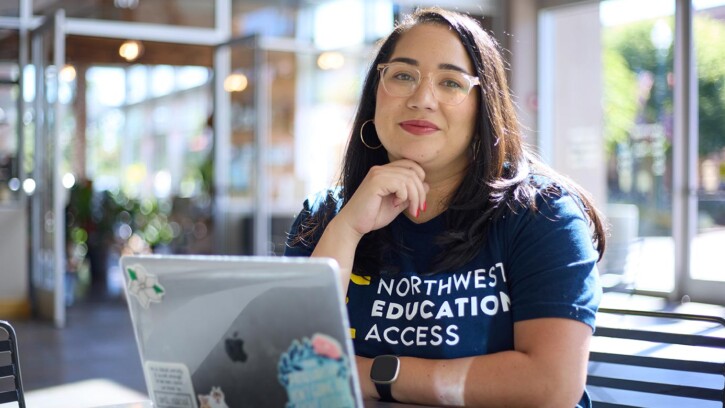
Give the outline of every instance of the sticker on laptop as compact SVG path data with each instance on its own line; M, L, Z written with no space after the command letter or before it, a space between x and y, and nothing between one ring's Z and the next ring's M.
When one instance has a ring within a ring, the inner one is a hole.
M144 368L148 382L149 392L156 407L200 408L197 404L197 396L195 396L188 368L184 364L152 361L146 361ZM221 396L223 402L223 393Z
M282 355L278 364L278 378L280 382L286 389L288 398L287 408L303 406L308 407L354 407L354 400L352 394L350 364L339 342L328 335L318 333L313 335L311 339L305 337L300 340L294 340L288 350Z
M225 396L223 392L220 387L216 387L212 386L209 394L198 394L197 396L199 400L200 408L229 408L225 401Z
M129 266L125 270L128 275L128 290L130 294L136 297L141 306L148 309L151 302L160 303L165 293L164 288L160 285L156 276L147 272L143 266L137 264Z

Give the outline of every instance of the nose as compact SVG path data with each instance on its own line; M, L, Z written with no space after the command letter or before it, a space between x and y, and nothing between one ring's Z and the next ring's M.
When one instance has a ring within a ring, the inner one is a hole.
M432 110L437 108L438 102L434 92L434 87L432 79L430 75L421 78L420 83L413 93L413 94L408 97L407 106L413 109L427 109Z

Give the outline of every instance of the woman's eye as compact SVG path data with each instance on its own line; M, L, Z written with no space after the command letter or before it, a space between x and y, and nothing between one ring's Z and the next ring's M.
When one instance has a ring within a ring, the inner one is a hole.
M415 81L415 77L412 75L406 72L397 72L392 75L393 78L397 80L404 81Z
M441 85L446 88L455 89L459 89L463 88L461 82L453 79L443 79L445 80L441 81Z

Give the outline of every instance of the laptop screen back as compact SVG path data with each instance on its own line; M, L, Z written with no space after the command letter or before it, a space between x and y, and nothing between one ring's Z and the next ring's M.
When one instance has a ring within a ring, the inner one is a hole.
M142 256L121 258L127 298L149 391L157 407L200 407L286 406L357 406L360 402L354 357L348 333L347 313L343 302L335 263L329 260L269 257Z

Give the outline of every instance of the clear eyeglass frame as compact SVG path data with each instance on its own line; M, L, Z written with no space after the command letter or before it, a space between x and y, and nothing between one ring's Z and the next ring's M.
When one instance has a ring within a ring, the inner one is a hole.
M479 78L457 70L439 70L428 73L427 77L431 83L434 95L439 102L450 105L458 105L466 99L473 87L480 84ZM378 63L377 68L380 74L380 79L384 89L389 95L397 97L407 97L413 95L420 86L423 77L419 69L412 65L402 62ZM398 78L405 75L407 78Z

